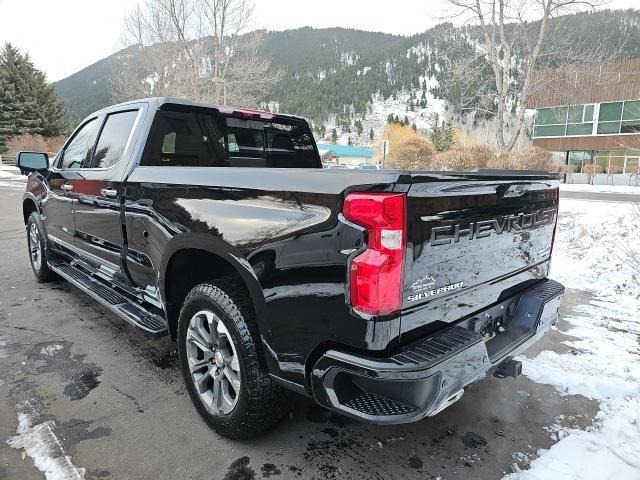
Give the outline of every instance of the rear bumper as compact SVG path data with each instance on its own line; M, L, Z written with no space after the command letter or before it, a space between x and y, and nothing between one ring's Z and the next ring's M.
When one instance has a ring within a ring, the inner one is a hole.
M554 280L544 280L527 290L429 337L404 348L393 356L377 358L330 349L316 362L312 370L312 386L314 398L319 404L364 421L393 424L412 422L437 413L460 398L465 387L475 382L503 361L521 353L542 337L557 320L564 287ZM504 324L501 332L486 342L481 334L484 324L497 320Z

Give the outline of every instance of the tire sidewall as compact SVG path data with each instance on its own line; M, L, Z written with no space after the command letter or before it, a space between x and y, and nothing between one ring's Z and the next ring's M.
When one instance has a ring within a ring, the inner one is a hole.
M247 371L245 346L241 340L236 324L227 310L212 298L203 292L198 292L189 295L180 313L177 335L180 367L187 390L198 412L205 421L215 429L224 428L226 424L234 423L240 420L245 413L247 400L247 383L249 372ZM214 414L204 405L194 385L188 365L186 346L186 336L191 318L200 310L211 310L223 322L230 334L238 355L241 376L239 398L232 411L227 414Z
M37 212L33 212L28 219L26 230L27 230L27 243L29 262L33 272L39 281L43 281L46 280L47 266L46 245L44 239L44 233L40 216ZM31 226L35 224L35 225L38 230L39 241L40 245L40 253L41 257L40 268L36 269L33 263L31 255L31 241L30 234Z

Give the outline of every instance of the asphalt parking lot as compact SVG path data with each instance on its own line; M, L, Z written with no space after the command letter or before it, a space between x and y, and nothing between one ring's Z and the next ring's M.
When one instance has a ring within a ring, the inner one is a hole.
M16 435L20 416L29 413L34 422L45 424L60 442L53 447L74 464L85 479L162 479L345 478L496 479L513 470L515 464L524 469L540 448L548 448L553 442L548 428L562 414L564 425L583 428L590 424L597 410L597 403L580 396L561 396L553 387L534 383L523 376L517 379L489 378L467 391L460 401L434 418L406 426L381 427L357 423L322 409L306 398L297 398L290 415L271 432L249 442L230 441L209 430L192 407L180 378L174 346L169 339L153 340L145 337L75 288L62 281L44 285L37 284L29 266L21 207L22 191L3 185L0 189L0 439L0 479L40 479L44 477L23 449L10 447L5 441ZM532 357L538 350L567 350L560 342L566 337L554 330L528 353ZM563 306L565 313L586 299L569 290Z

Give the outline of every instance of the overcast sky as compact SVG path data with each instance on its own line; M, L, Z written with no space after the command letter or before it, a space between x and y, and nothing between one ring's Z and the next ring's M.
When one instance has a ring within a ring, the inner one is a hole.
M28 51L37 67L45 71L50 81L59 80L113 53L121 48L119 41L123 18L138 0L0 0L0 43L11 42L23 51ZM408 35L420 32L442 21L445 14L446 0L396 0L383 2L379 0L256 0L255 27L279 30L304 26L323 27L338 26ZM612 0L609 8L627 8L639 0Z

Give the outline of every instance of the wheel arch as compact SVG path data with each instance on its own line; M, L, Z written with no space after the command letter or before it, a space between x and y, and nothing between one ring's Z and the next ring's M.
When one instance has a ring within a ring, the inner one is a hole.
M259 328L265 313L266 305L263 293L258 280L250 264L238 250L221 239L208 235L193 233L186 233L173 238L167 245L160 268L159 277L159 286L161 297L166 309L168 326L171 337L175 339L177 328L177 322L182 302L190 290L195 286L203 282L223 277L236 277L240 283L239 286L248 293Z
M35 197L28 195L23 199L23 214L24 224L27 224L30 216L34 211L39 213L39 209Z

